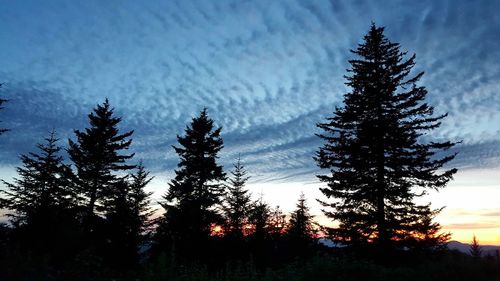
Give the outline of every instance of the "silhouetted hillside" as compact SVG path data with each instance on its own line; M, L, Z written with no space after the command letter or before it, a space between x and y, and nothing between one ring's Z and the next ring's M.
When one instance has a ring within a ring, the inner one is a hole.
M456 241L450 241L447 245L448 249L453 250L457 250L463 253L470 254L470 249L471 245L467 243L464 243ZM500 253L500 246L490 245L480 245L480 246L482 250L482 256L485 257L489 256L493 257L497 257L497 252Z

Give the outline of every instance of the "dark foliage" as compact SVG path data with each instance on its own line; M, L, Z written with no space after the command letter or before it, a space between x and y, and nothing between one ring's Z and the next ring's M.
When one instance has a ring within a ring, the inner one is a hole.
M213 274L204 265L194 265L190 267L176 268L169 267L167 263L153 267L144 275L142 280L201 280L205 281L226 280L243 281L241 280L264 281L307 281L311 280L320 281L344 281L377 280L381 281L392 280L418 281L422 280L437 281L449 280L458 281L467 281L472 280L483 281L498 280L500 275L500 265L498 261L476 260L462 253L451 251L445 251L429 256L415 258L407 255L401 256L399 264L390 266L381 265L367 259L354 259L348 256L340 256L328 254L322 254L311 257L297 259L263 271L257 269L253 263L230 264ZM157 271L153 269L163 269Z
M145 191L144 188L152 179L141 163L138 167L136 173L131 175L121 181L117 182L116 187L117 192L115 192L113 198L107 208L106 214L107 228L106 234L108 238L108 247L107 252L110 263L120 268L133 268L138 265L141 257L139 255L140 247L145 246L149 240L150 226L149 219L153 215L153 211L150 206L151 202L151 193Z
M124 172L132 169L136 166L127 164L126 161L132 158L133 154L124 155L119 153L129 148L132 140L128 138L133 134L133 130L120 135L117 125L121 122L121 118L113 116L113 110L110 106L109 101L106 99L102 105L98 105L88 116L90 127L83 131L75 130L76 142L70 139L68 152L72 161L76 168L77 182L80 192L84 199L85 210L83 216L85 227L87 232L92 232L98 227L99 221L97 215L102 214L106 205L115 199L121 191L117 186L123 179L115 173L118 172Z
M80 254L83 260L95 260L106 269L129 270L139 265L140 258L138 253L139 249L144 242L144 229L147 223L148 217L151 213L149 209L149 194L144 191L144 187L150 180L147 173L142 165L138 168L137 174L130 175L126 173L137 167L128 163L134 154L124 154L124 151L129 149L132 141L130 137L134 131L120 133L118 128L121 118L115 116L107 98L104 103L97 106L88 116L90 126L83 131L75 130L76 141L69 140L69 146L68 153L76 168L76 176L79 194L81 195L79 216L84 234L81 244L83 249Z
M286 216L281 209L280 206L277 206L271 210L268 224L269 232L272 236L279 236L285 232L286 228Z
M141 161L140 162L135 173L131 174L131 178L129 184L130 191L128 197L131 211L132 211L134 220L132 227L138 242L137 245L142 245L146 243L152 231L152 224L150 220L155 211L151 206L152 204L151 197L153 192L146 192L145 189L152 179L153 179L146 170Z
M306 253L309 247L313 244L316 239L317 232L315 228L313 220L313 216L309 213L309 209L306 203L305 195L302 192L296 205L296 209L291 213L286 232L286 236L288 240L291 249L297 253L298 255L302 255Z
M116 127L120 119L113 117L108 101L99 106L89 116L91 127L83 133L76 130L78 143L70 142L69 152L77 168L77 175L73 174L70 166L64 164L54 131L50 134L45 143L37 145L40 152L21 156L22 167L17 168L18 177L12 183L4 182L8 189L1 191L0 206L10 211L11 223L9 227L2 226L1 241L6 247L0 251L1 256L11 256L19 269L5 275L14 280L94 280L98 277L103 280L122 279L138 271L141 258L140 253L141 247L147 246L150 229L149 219L152 214L150 198L150 194L143 189L152 179L141 163L137 168L136 174L124 175L117 174L136 167L124 163L134 155L120 155L119 150L128 149L131 141L126 139L132 132L120 135ZM95 198L96 210L88 204Z
M250 195L247 189L245 189L245 185L249 178L245 169L241 162L240 156L234 165L234 169L231 173L231 175L227 189L226 195L224 197L224 205L223 207L225 219L225 224L224 231L227 236L231 236L237 239L243 238L245 228L249 222L248 223L248 218L251 208L251 202Z
M469 252L472 257L476 259L477 259L481 258L482 254L482 250L478 240L477 239L475 235L473 237L472 243L471 243Z
M247 261L249 257L249 252L248 235L250 231L250 226L249 217L252 205L250 194L245 185L249 178L239 155L232 171L226 185L226 192L223 198L222 208L224 220L222 231L223 236L220 242L218 251L224 251L225 260L233 262L237 261L240 262Z
M8 189L1 191L3 195L0 201L2 207L14 212L9 214L14 225L26 225L37 224L36 221L40 219L40 224L51 217L46 215L55 215L74 209L77 197L72 180L73 179L70 167L64 164L62 156L58 155L61 149L57 144L57 139L54 131L52 131L42 144L36 145L41 153L30 153L20 157L23 166L16 169L19 176L13 183L4 182Z
M430 246L441 245L448 235L437 234L440 225L431 221L433 217L439 210L432 210L429 205L419 205L414 202L415 198L423 196L429 188L438 190L444 187L457 169L442 170L443 166L455 157L455 155L439 156L438 152L449 149L455 144L449 141L441 142L424 142L427 133L440 125L440 120L447 115L434 116L433 107L424 102L427 92L425 88L416 84L423 74L409 75L415 63L415 55L405 60L406 53L399 51L399 44L390 42L384 35L384 29L373 25L363 41L353 53L360 58L348 61L351 66L346 84L353 90L344 96L344 106L336 109L333 116L318 125L324 132L318 136L326 142L316 154L315 159L320 167L331 171L331 175L318 175L319 179L329 185L321 190L330 201L320 201L327 208L324 212L329 217L340 222L339 227L332 229L333 237L343 243L354 246L366 245L373 241L382 248L412 246L417 242L425 242Z
M40 269L40 273L47 272L51 266L62 265L74 258L80 237L80 229L75 218L76 212L77 194L72 180L73 178L70 167L64 164L54 131L52 131L42 144L38 144L39 153L31 153L21 156L22 167L17 168L18 178L14 179L13 183L3 182L8 189L0 191L2 196L0 199L1 207L8 210L12 228L8 231L10 235L9 244L10 250L24 255L34 263L42 263L48 268ZM3 226L4 232L8 229Z
M423 74L410 75L416 56L408 57L384 36L384 29L373 25L361 44L352 52L361 58L352 60L347 83L353 90L344 96L344 106L335 110L333 117L317 126L325 131L320 136L325 142L314 157L321 168L329 169L330 173L318 177L328 184L322 191L330 201L322 202L327 216L340 222L339 228L331 229L332 237L350 247L327 247L318 242L317 231L303 193L287 224L286 215L278 206L273 209L261 198L253 202L245 185L249 178L239 156L228 181L218 158L222 148L221 128L217 128L205 109L187 125L184 136L177 136L178 146L173 147L180 159L175 174L161 203L165 213L153 221L151 193L144 191L152 179L141 162L138 166L129 164L134 155L126 153L131 144L132 131L120 133L118 127L122 118L116 117L107 99L88 115L90 126L83 131L75 130L76 140L69 140L68 153L75 167L65 164L54 131L38 147L39 152L21 156L22 166L17 168L18 176L0 192L0 207L7 210L10 224L0 224L0 280L135 280L464 280L500 280L499 255L481 258L481 248L475 236L470 249L471 256L444 249L450 234L440 233L440 225L432 220L439 211L413 201L431 189L439 190L444 187L457 170L443 167L456 156L442 153L455 144L451 142L426 142L430 131L438 127L444 115L434 116L432 107L425 103L426 89L416 84ZM0 110L6 100L0 99Z
M253 202L249 217L249 221L252 226L252 235L254 238L259 240L264 239L268 236L270 231L270 227L271 211L269 205L265 202L264 202L262 196L259 200Z
M162 205L166 212L160 220L156 237L156 247L162 250L170 250L174 255L192 258L197 257L201 258L208 253L208 241L212 228L216 224L221 225L223 220L219 210L224 189L223 181L227 178L222 167L217 162L218 154L223 147L223 142L220 136L221 128L214 128L214 122L208 116L205 108L198 117L193 118L191 123L185 130L185 135L176 137L180 146L174 146L175 151L180 157L178 168L175 172L176 176L170 183L168 191L165 195Z

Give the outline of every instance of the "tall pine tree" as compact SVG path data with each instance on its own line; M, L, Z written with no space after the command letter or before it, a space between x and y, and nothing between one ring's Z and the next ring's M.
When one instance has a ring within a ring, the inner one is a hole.
M121 118L113 116L113 110L110 106L108 99L101 105L97 105L94 109L88 116L90 127L83 131L75 130L76 142L70 139L68 152L72 161L76 168L77 180L81 193L85 199L85 209L83 217L84 225L86 231L91 231L95 226L95 217L103 212L103 207L107 204L109 200L113 200L114 193L122 192L114 185L120 182L121 178L117 172L126 172L134 168L134 165L127 164L127 160L132 158L135 154L122 154L122 151L128 149L131 143L129 137L133 134L133 130L120 134L118 128Z
M347 84L353 90L344 96L344 106L336 109L333 116L318 125L324 132L318 136L326 142L316 154L315 159L320 167L331 171L331 175L318 175L319 179L329 185L320 189L331 201L322 203L326 207L325 214L341 224L332 231L336 239L351 245L361 245L374 241L383 249L399 243L403 245L409 241L415 241L415 237L436 233L439 228L439 224L429 224L429 220L438 210L433 210L427 205L419 205L414 202L415 198L423 196L430 189L438 190L446 185L457 169L443 169L444 165L456 156L436 154L453 146L452 142L425 141L429 131L438 127L441 121L446 115L435 116L433 108L424 101L427 93L425 87L416 85L423 73L411 76L410 73L415 63L415 55L405 60L406 53L399 50L399 44L390 42L384 35L384 28L373 25L361 44L352 52L360 58L350 60L350 76L346 76Z
M251 207L251 201L249 191L244 187L249 178L246 174L247 173L239 156L234 166L234 170L231 173L224 202L224 210L226 223L225 224L225 234L228 236L243 237L244 233L244 228L248 222L248 218Z
M174 146L175 151L180 157L178 168L175 172L176 176L170 183L168 192L164 196L164 201L162 205L166 212L160 220L156 240L160 247L170 246L172 251L192 258L196 255L202 253L211 232L211 226L222 223L222 217L218 209L221 204L221 197L224 191L224 187L222 183L226 178L223 167L217 163L218 154L223 147L223 141L220 136L221 128L214 128L214 122L208 116L205 108L198 117L193 118L190 126L186 127L184 136L177 136L179 146Z

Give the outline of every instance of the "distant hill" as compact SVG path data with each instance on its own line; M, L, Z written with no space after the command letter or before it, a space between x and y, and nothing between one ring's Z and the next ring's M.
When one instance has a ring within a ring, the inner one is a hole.
M448 248L453 250L457 250L461 252L469 254L470 248L470 244L458 242L459 241L450 241L448 244ZM480 245L480 246L482 250L482 255L485 256L492 255L490 256L495 256L499 255L500 257L500 246L488 245Z
M448 246L448 249L453 250L457 250L463 253L470 254L470 244L460 242L456 241L450 241L447 246ZM500 246L488 245L480 245L482 251L482 255L485 256L491 255L492 256L500 256ZM331 248L336 247L342 247L343 245L335 242L327 238L320 238L319 243L323 245Z

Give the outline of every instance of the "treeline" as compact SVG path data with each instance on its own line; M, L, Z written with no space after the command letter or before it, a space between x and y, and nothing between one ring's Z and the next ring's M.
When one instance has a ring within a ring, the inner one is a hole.
M428 273L440 280L469 278L468 270L472 271L475 280L488 280L500 274L499 262L481 263L479 258L469 260L463 255L444 251L449 237L433 219L440 209L432 209L430 204L417 204L415 199L445 187L457 170L446 166L457 154L446 152L457 143L450 141L428 141L430 132L439 127L446 114L435 116L433 107L424 101L428 90L417 84L424 73L411 74L416 55L409 57L384 36L384 29L373 25L362 42L353 52L358 58L351 60L346 83L352 90L344 95L343 106L335 108L333 115L317 125L324 143L313 157L319 167L327 171L317 177L326 184L320 189L325 196L321 201L325 215L339 224L335 228L319 227L314 223L303 194L297 201L296 209L288 217L278 208L272 208L261 198L253 201L245 185L249 178L242 159L238 156L232 170L225 170L218 160L223 150L222 128L216 126L205 109L189 123L173 148L180 159L161 203L162 210L154 210L151 194L144 190L152 178L146 168L130 153L133 131L120 132L121 117L116 117L108 101L97 105L89 115L87 128L75 131L66 148L61 147L54 131L38 146L38 151L23 155L14 181L3 183L8 189L1 191L0 206L8 211L11 224L1 226L0 279L5 280L285 280L417 280ZM340 247L328 248L317 241L319 228ZM66 150L69 162L63 156Z
M249 178L241 160L237 159L229 177L218 162L219 153L224 145L220 136L221 128L215 128L205 109L188 125L184 136L178 136L178 146L173 147L180 159L175 175L161 203L165 213L156 219L150 195L145 188L152 178L141 163L134 163L134 154L126 153L132 143L132 131L119 132L120 117L116 117L107 99L88 115L89 126L83 130L74 130L75 138L68 140L67 149L61 147L54 131L41 143L37 145L38 151L21 156L22 167L17 168L18 177L12 182L3 182L8 189L2 191L1 206L8 210L12 227L3 226L4 234L9 233L8 248L14 251L3 254L28 261L30 265L27 269L17 265L10 269L32 270L34 274L53 276L71 274L92 277L92 272L126 276L146 263L168 258L171 267L196 263L205 264L218 269L228 261L248 262L251 258L259 266L264 266L298 255L307 255L313 247L315 235L312 218L303 196L298 201L297 208L288 223L279 207L273 209L261 199L253 202L245 185ZM63 158L64 150L69 155L70 165Z

